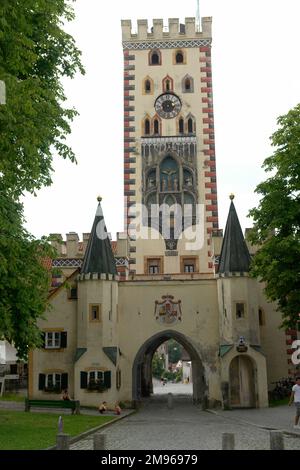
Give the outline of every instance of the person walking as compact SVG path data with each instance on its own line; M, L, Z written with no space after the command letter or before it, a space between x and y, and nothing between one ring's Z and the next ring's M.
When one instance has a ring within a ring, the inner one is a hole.
M294 402L296 409L296 413L294 425L294 428L299 429L300 429L300 427L298 426L300 414L300 376L296 377L296 381L295 385L292 388L292 390L289 402L289 406L291 406L292 402Z

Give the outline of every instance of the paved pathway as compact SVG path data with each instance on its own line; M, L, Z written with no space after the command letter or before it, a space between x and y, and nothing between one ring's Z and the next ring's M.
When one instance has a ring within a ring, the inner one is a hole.
M193 405L190 397L176 396L174 402L174 407L171 411L167 407L167 398L165 394L145 400L143 407L139 412L123 420L105 428L101 431L106 435L106 449L111 450L192 450L221 449L222 432L235 432L237 449L252 450L269 449L269 432L254 425L239 421L239 416L232 417L222 413L216 414L203 411ZM92 449L92 436L72 445L70 449L79 450L85 450ZM300 450L300 438L285 435L285 443L286 449L295 449ZM265 410L257 410L263 413Z

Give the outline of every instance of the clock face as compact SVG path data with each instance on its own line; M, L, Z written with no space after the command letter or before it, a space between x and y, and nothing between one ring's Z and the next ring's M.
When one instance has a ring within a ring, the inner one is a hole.
M170 93L166 93L161 95L156 99L155 104L155 109L156 111L159 115L160 116L165 119L169 119L173 118L177 116L181 109L181 102L179 98L175 95Z

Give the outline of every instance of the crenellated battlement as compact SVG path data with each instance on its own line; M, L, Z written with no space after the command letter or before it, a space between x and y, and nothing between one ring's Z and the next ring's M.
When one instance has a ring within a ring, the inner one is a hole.
M82 259L84 256L88 242L90 237L90 233L82 233L82 241L77 233L73 232L66 233L66 237L65 241L62 234L50 234L51 240L52 238L51 244L56 248L59 258L75 258ZM129 243L127 234L122 232L117 232L117 241L112 241L110 233L108 235L111 241L112 249L115 256L128 256L129 248Z
M146 19L139 19L137 22L138 30L135 34L132 29L132 24L131 20L121 20L122 32L122 38L123 42L132 41L136 42L152 40L156 41L159 40L175 40L198 39L211 39L211 31L212 17L205 17L201 19L202 28L201 32L197 30L196 21L194 17L187 17L184 24L180 23L178 18L168 18L168 26L166 29L163 24L163 19L153 19L153 25L149 31L148 20Z

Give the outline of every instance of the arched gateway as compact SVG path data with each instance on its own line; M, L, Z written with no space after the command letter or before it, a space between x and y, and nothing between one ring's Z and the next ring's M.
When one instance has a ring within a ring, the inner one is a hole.
M153 390L152 383L152 359L155 352L162 343L170 339L174 339L183 346L188 353L192 362L193 390L193 403L202 403L206 395L206 387L205 374L201 359L198 351L192 340L183 334L176 331L167 330L158 333L149 338L139 349L135 357L132 369L132 398L134 401L138 401L151 394Z

